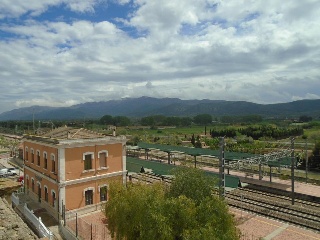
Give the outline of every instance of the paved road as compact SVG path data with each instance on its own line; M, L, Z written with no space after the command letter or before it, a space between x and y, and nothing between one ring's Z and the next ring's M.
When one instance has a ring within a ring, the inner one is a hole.
M16 166L11 165L9 159L11 159L7 157L5 158L1 158L1 155L0 158L0 168L12 168ZM21 169L17 170L17 173L19 173L15 176L9 176L9 178L18 178L18 176L23 176L24 174L23 175L23 170L19 170Z

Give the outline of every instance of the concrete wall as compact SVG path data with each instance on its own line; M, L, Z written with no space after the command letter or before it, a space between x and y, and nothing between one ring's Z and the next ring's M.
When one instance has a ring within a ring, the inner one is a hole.
M75 238L77 237L70 231L65 227L64 228L63 223L60 222L59 227L59 232L64 238L65 239L72 240L76 240L79 238Z

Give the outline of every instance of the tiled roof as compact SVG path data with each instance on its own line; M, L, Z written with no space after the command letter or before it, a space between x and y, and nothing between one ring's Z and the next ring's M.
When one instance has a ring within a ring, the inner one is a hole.
M64 126L66 127L60 127L53 130L49 132L42 134L41 137L45 137L50 138L62 140L60 139L82 139L99 138L104 137L103 135L93 131L82 128L75 128Z

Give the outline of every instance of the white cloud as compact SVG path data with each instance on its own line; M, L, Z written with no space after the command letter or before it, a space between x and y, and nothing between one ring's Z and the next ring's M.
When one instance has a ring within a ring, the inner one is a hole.
M23 100L19 100L15 102L15 106L19 108L23 107L36 106L42 106L59 107L66 107L74 105L79 103L79 101L77 100L58 101L56 101L56 99L49 98L45 99L46 98L43 98L39 99L35 99Z
M50 7L55 6L64 5L72 11L77 12L85 13L92 12L96 11L93 9L98 5L103 3L105 4L107 0L80 0L82 1L76 0L31 0L25 1L27 0L16 0L13 2L10 0L1 0L0 11L0 19L8 17L9 18L17 18L24 14L30 14L30 16L37 16L43 13Z
M100 4L107 4L107 0L80 0L82 1L76 0L64 0L64 4L66 4L69 9L75 12L88 13L88 12L91 13L95 12L95 7Z
M320 99L320 95L309 93L308 93L303 96L292 96L292 99L293 101L307 99Z
M39 21L31 17L45 12L52 6L60 6L79 12L93 14L99 4L107 4L107 1L75 1L49 0L24 2L17 0L16 6L12 6L11 1L4 1L0 8L0 16L17 17L27 13L30 17L19 22L0 21L0 31L17 36L0 39L0 78L4 95L0 95L0 112L6 110L14 104L18 106L26 106L34 104L48 104L55 105L114 99L128 96L137 97L143 95L159 97L178 97L184 99L213 99L244 100L262 103L283 102L307 98L319 98L320 54L320 10L319 1L248 1L230 0L226 1L192 0L179 1L175 0L158 1L154 0L118 0L118 6L134 4L134 8L125 20L121 15L121 21L114 22L115 18L94 22L80 17L71 21Z
M53 6L61 3L63 1L59 0L44 0L40 1L34 0L27 1L23 0L15 0L14 3L10 0L3 0L1 1L0 10L0 16L1 18L10 17L18 17L24 14L29 12L33 15L38 15L46 10L49 6Z
M114 2L119 3L117 4L123 5L127 4L131 2L131 0L114 0Z

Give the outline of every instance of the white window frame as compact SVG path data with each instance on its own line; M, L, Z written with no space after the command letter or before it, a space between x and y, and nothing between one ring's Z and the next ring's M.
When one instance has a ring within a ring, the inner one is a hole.
M94 152L86 152L84 153L83 154L83 159L81 160L85 160L85 156L87 155L91 155L91 160L94 160Z
M100 194L101 189L100 191L100 189L104 187L106 187L107 191L108 194L109 185L107 184L102 184L104 185L99 185L98 187L99 197L99 201L101 199ZM108 199L104 200L107 201L107 200Z
M91 169L84 169L83 172L86 172L95 171L93 167L93 162L92 162L94 159L94 152L86 152L82 154L84 155L83 156L82 160L85 161L85 156L87 155L91 155Z
M84 202L85 202L85 206L93 205L94 204L94 200L95 196L93 195L95 195L95 191L94 187L87 187L89 188L85 188L83 192ZM85 195L86 191L92 191L92 203L90 204L86 204L86 199Z
M83 191L83 197L85 197L85 192L89 190L90 190L94 191L92 192L95 193L95 188L93 187L87 187L89 188L85 188Z
M108 160L107 162L108 155L108 151L106 150L101 150L103 151L99 151L98 154L99 166L98 170L108 169L109 168L108 165ZM106 165L105 163L106 166L105 167L101 167L100 164L100 154L102 153L106 153Z

